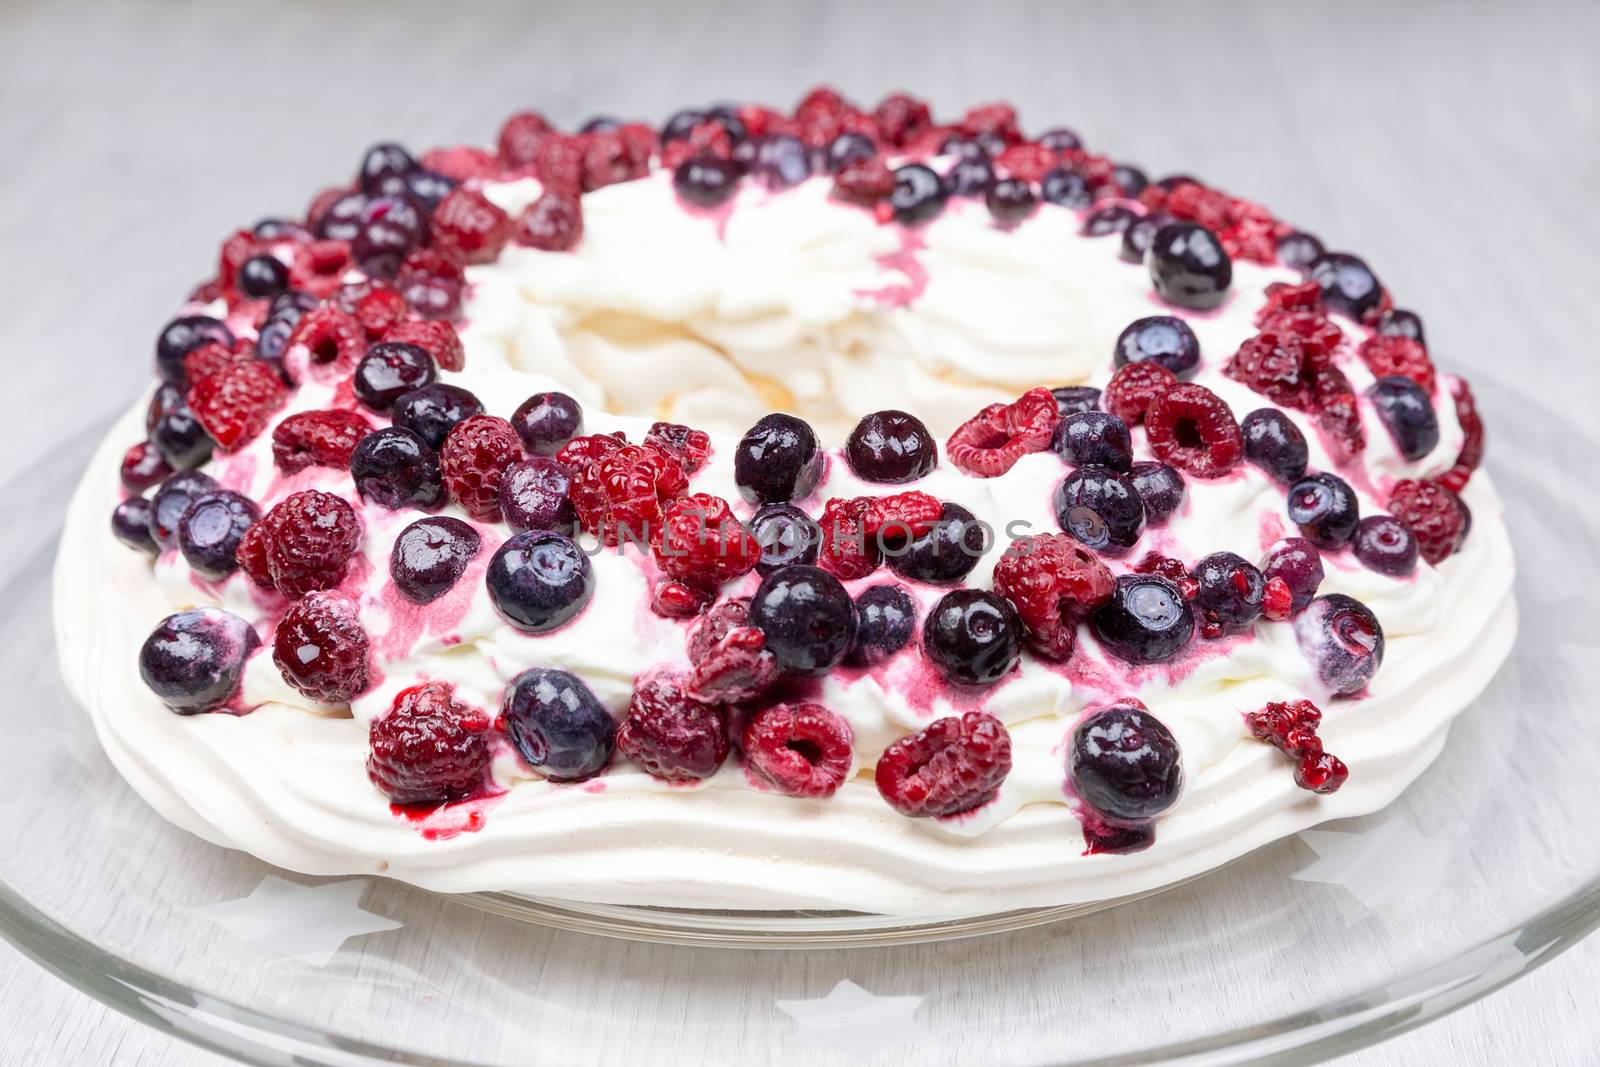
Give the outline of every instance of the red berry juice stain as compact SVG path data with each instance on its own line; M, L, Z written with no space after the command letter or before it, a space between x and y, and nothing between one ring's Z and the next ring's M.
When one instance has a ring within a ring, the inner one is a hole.
M929 274L918 255L927 245L918 231L901 227L901 248L876 259L880 266L887 270L900 272L905 278L905 282L891 282L877 288L855 290L855 295L893 307L907 307L922 296L928 287Z

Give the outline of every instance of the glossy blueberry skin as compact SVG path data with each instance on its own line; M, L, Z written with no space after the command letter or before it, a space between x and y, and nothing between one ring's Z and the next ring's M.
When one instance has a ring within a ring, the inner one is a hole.
M1304 476L1308 460L1308 446L1302 431L1284 412L1276 408L1261 408L1249 413L1241 423L1245 458L1275 480L1286 485L1292 484Z
M289 273L287 267L274 256L264 254L248 258L238 269L236 283L241 293L251 298L262 299L277 296L287 291L289 287Z
M751 174L769 189L779 190L789 188L807 179L810 175L810 160L805 144L796 136L785 134L777 134L762 138L757 146Z
M536 393L520 404L510 420L529 454L552 456L582 432L583 414L581 405L570 395L556 391Z
M352 454L350 467L357 491L361 497L391 511L406 508L433 508L444 502L445 495L438 455L417 433L400 427L388 427L373 432L362 439Z
M824 159L826 169L831 173L837 174L852 162L871 159L877 154L876 146L870 138L857 132L846 132L841 134L828 146Z
M735 451L734 466L735 480L743 499L755 503L778 503L806 497L814 490L823 468L825 457L816 434L808 423L791 415L775 413L763 417L742 438Z
M1114 165L1112 174L1114 181L1121 187L1123 195L1129 198L1136 198L1149 185L1149 179L1145 171L1137 166L1123 163Z
M1193 613L1176 585L1160 575L1135 573L1118 576L1113 598L1090 614L1089 623L1094 636L1113 654L1125 661L1136 664L1153 664L1173 659L1188 643L1194 631Z
M1311 264L1326 252L1321 240L1309 233L1301 231L1294 231L1278 239L1276 249L1278 258L1284 265L1304 273L1309 271Z
M588 779L604 768L610 760L615 744L617 723L582 680L563 670L535 667L517 676L508 688L502 707L502 726L525 762L552 781L570 782Z
M1144 507L1146 522L1150 525L1160 525L1166 522L1182 505L1186 497L1186 483L1181 473L1169 465L1152 461L1142 461L1133 464L1127 474Z
M180 471L164 480L151 496L150 531L153 539L162 549L175 548L178 543L180 520L195 500L220 488L211 476L195 471Z
M924 423L915 416L903 411L891 409L866 415L853 429L846 442L844 453L852 472L865 481L881 484L902 484L920 479L933 471L938 463L937 443Z
M717 207L732 197L737 190L742 171L736 163L709 155L701 155L692 158L679 165L673 176L674 188L681 199L692 205L707 209Z
M917 619L917 605L907 590L898 585L886 584L871 587L861 592L855 599L856 619L856 636L845 662L851 666L874 667L886 661L907 646L913 638Z
M1353 543L1353 551L1358 560L1373 571L1394 577L1405 577L1414 573L1419 553L1419 544L1410 526L1402 520L1389 515L1373 515L1361 519Z
M1378 379L1368 390L1368 395L1400 454L1409 461L1417 461L1431 453L1440 440L1440 429L1436 411L1426 390L1410 378L1401 376L1387 376Z
M444 175L419 168L404 176L400 191L430 216L445 196L454 188L456 183Z
M550 530L570 533L575 527L576 513L570 497L571 472L551 456L533 456L513 463L504 472L497 492L504 520L513 531Z
M1384 314L1376 328L1376 332L1381 335L1408 338L1426 346L1425 332L1422 320L1414 311L1398 308L1394 308Z
M1261 615L1266 579L1255 566L1235 553L1223 551L1208 555L1195 564L1190 574L1196 579L1197 590L1193 603L1194 611L1221 625L1224 634L1243 632Z
M429 516L407 526L396 539L390 554L390 573L397 590L409 601L420 605L433 602L453 588L471 562L481 551L481 536L472 526L461 520L446 516Z
M251 229L252 235L263 241L292 240L300 241L311 238L310 231L297 221L283 218L271 217L258 220Z
M579 128L580 133L608 132L619 128L622 124L620 120L612 116L606 115L597 115L585 121Z
M248 498L237 492L218 490L197 497L184 512L178 523L178 542L181 553L194 572L209 580L221 580L238 570L236 552L245 532L262 517L260 508Z
M1382 285L1365 261L1351 254L1335 252L1324 254L1313 261L1308 269L1309 277L1320 285L1325 306L1359 322L1380 304L1383 296Z
M1120 230L1122 237L1119 255L1123 261L1131 263L1143 263L1157 231L1171 220L1166 216L1153 214L1133 217Z
M159 554L160 550L150 530L151 504L146 498L134 496L127 499L118 504L113 511L111 521L112 532L119 542L131 549L145 553L153 557Z
M1289 489L1287 509L1290 520L1297 525L1302 536L1320 549L1327 551L1337 550L1347 544L1354 535L1359 519L1359 503L1349 484L1335 474L1323 472L1310 475L1294 483Z
M1184 782L1179 744L1169 730L1145 709L1128 706L1112 706L1093 713L1075 728L1070 744L1067 766L1069 783L1083 802L1105 817L1126 822L1151 819L1169 809L1177 800Z
M786 503L766 504L758 509L750 521L749 528L762 550L755 570L763 576L792 564L815 564L823 535L820 525L800 509Z
M410 199L403 196L381 196L369 201L362 211L357 232L351 243L351 253L358 265L371 276L390 279L395 276L404 257L424 240L427 224L419 209Z
M920 164L908 164L894 170L894 184L889 200L895 219L903 225L912 225L926 221L938 215L944 208L948 194L943 181L933 170Z
M150 442L172 469L182 471L193 470L207 462L212 457L214 442L190 409L181 391L164 384L157 394L151 410L157 414L150 428Z
M1324 577L1324 570L1320 553L1316 546L1304 538L1290 537L1278 541L1267 550L1260 563L1260 569L1266 579L1281 578L1289 588L1291 595L1291 612L1301 612L1312 602Z
M213 607L180 612L161 621L140 649L139 662L141 679L167 707L180 714L194 714L222 707L237 694L246 663L260 643L255 631L242 619Z
M204 342L214 341L231 349L236 340L224 323L210 316L192 315L174 319L163 328L157 339L155 353L157 371L163 381L183 388L187 384L183 368L184 356Z
M485 578L487 590L496 609L515 628L526 634L543 634L563 625L579 613L592 597L595 579L590 561L571 538L552 531L531 531L514 535L500 547L490 562Z
M437 373L433 358L425 349L408 343L386 342L371 346L358 364L352 384L357 398L370 409L381 412L389 410L398 399L407 393L434 383Z
M1069 128L1061 127L1056 127L1039 134L1036 140L1040 146L1054 152L1061 152L1077 150L1083 148L1083 142L1077 133Z
M1115 235L1124 233L1134 221L1141 217L1129 208L1119 204L1113 204L1094 209L1085 219L1081 231L1085 237L1099 237ZM1142 249L1138 256L1142 257Z
M390 178L402 177L417 168L416 161L403 146L393 143L380 143L369 147L363 155L358 168L358 184L368 195L382 195Z
M906 579L939 585L953 584L962 580L972 571L993 540L993 532L980 522L972 512L957 504L945 502L938 525L931 531L903 545L886 545L883 553L891 569Z
M688 137L695 127L709 118L703 109L682 109L670 115L660 131L659 138L663 144Z
M277 296L269 307L268 314L260 329L257 340L258 357L275 365L280 365L290 336L303 314L317 305L318 300L308 292L290 291Z
M1047 202L1078 210L1088 209L1094 201L1094 195L1087 181L1081 173L1066 167L1058 167L1046 173L1041 183L1042 198Z
M1011 604L994 593L976 589L959 589L944 595L929 612L923 624L923 650L930 662L948 682L961 685L984 686L997 682L1013 669L1021 656L1022 626Z
M1295 635L1302 652L1315 665L1320 679L1333 695L1353 695L1364 689L1381 665L1386 645L1381 625L1366 604L1344 594L1330 593L1316 598L1294 622Z
M998 222L1004 224L1016 224L1029 217L1037 206L1038 198L1027 181L1015 178L997 180L985 195L985 203L992 217Z
M955 134L946 138L938 150L938 154L942 156L953 156L959 159L988 158L989 154L985 146L976 139L962 134Z
M1058 413L1062 419L1079 412L1098 410L1101 396L1101 390L1091 386L1066 386L1052 389L1051 392L1056 402Z
M124 459L120 472L122 486L129 493L140 494L153 487L172 473L173 469L153 444L146 442L129 450Z
M353 241L361 229L361 215L365 211L369 198L365 193L352 192L333 202L315 222L315 231L318 238Z
M1130 363L1153 362L1165 367L1181 380L1191 378L1198 368L1201 356L1200 344L1192 329L1184 320L1173 316L1151 316L1137 319L1121 332L1114 347L1114 365L1120 367Z
M1090 548L1113 555L1122 552L1137 542L1146 522L1142 500L1128 475L1102 465L1085 465L1074 470L1058 485L1054 497L1055 514L1063 530Z
M942 179L941 189L945 197L983 197L995 183L996 177L991 163L986 155L959 156ZM940 198L938 207L943 208L944 199ZM929 218L938 211L929 212Z
M402 394L395 400L391 409L391 417L394 425L414 432L436 451L442 447L451 429L469 417L484 413L483 403L470 390L454 385L435 382Z
M815 566L799 564L780 568L765 576L751 600L749 622L763 632L766 648L785 671L803 675L823 675L843 661L855 638L856 612L850 597L836 577Z
M1156 231L1145 254L1145 263L1157 292L1164 300L1181 307L1207 311L1221 304L1231 286L1233 270L1231 259L1216 236L1203 227L1193 223L1172 222Z
M1126 473L1132 465L1132 448L1130 431L1121 418L1102 411L1085 411L1067 416L1057 426L1052 439L1052 448L1067 463L1074 466L1099 465Z

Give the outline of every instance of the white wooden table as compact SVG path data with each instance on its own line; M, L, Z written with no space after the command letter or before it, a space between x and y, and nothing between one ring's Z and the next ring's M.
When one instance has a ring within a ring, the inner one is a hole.
M1447 366L1591 346L1600 332L1600 217L1591 208L1600 159L1600 77L1591 53L1600 35L1600 6L1576 2L1476 10L1470 5L1349 0L1319 9L1279 4L976 4L963 0L868 8L856 1L762 7L710 0L542 5L344 4L335 15L307 6L130 3L111 9L6 1L0 9L0 359L10 397L62 386L60 358L72 358L79 408L111 412L147 380L150 340L187 284L209 272L221 235L264 214L298 212L311 191L350 171L363 145L382 135L419 145L490 137L503 114L530 104L569 124L596 110L661 119L673 107L725 98L787 101L824 79L867 101L901 86L929 94L946 112L997 97L1016 101L1028 126L1071 123L1094 145L1160 172L1184 169L1261 200L1343 246L1368 252L1388 282L1426 315L1431 345ZM1502 1062L1593 1064L1600 1037L1592 990L1600 986L1600 941L1591 940L1531 977L1444 1020L1342 1062L1366 1065ZM222 1061L140 1027L59 983L0 945L0 1062L204 1065ZM6 446L20 463L49 442L50 404L11 404Z

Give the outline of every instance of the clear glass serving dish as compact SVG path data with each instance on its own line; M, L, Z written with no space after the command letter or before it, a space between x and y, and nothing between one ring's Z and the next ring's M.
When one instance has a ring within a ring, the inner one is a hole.
M1595 443L1600 430L1537 407L1511 387L1480 377L1497 432L1491 450L1519 554L1523 629L1514 655L1485 695L1460 718L1439 761L1391 809L1282 840L1204 878L1114 907L1055 909L926 922L842 914L725 914L574 905L493 895L449 899L378 879L306 879L204 843L166 824L121 782L59 680L50 629L50 581L61 512L101 429L82 425L37 466L6 473L0 499L28 505L0 528L0 584L9 610L0 619L0 674L8 686L0 760L0 931L47 968L109 1004L187 1039L258 1063L554 1064L559 1062L823 1063L850 1056L1016 1064L1300 1062L1355 1047L1428 1020L1512 980L1600 925L1600 840L1589 823L1600 728L1588 690L1600 634L1587 598L1600 584L1600 513L1591 501L1559 492L1560 472L1532 458Z

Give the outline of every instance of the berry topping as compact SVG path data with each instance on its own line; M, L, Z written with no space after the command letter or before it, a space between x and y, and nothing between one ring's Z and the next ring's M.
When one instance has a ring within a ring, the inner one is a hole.
M184 358L194 349L207 342L214 342L231 351L235 343L233 333L219 320L205 315L193 315L178 318L167 324L156 339L155 356L157 371L164 382L183 388L189 384L184 370Z
M239 691L247 660L261 643L254 630L241 618L214 608L198 608L174 614L161 621L144 643L139 654L139 667L142 680L168 708L183 715L215 710L230 702Z
M152 506L149 500L134 495L119 503L113 510L111 522L112 532L116 539L128 548L154 556L160 555L160 548L150 530Z
M657 560L663 571L670 577L688 584L710 589L748 573L756 567L761 548L747 528L737 519L726 501L711 494L693 494L676 500L665 509Z
M1310 475L1294 483L1287 494L1289 519L1296 524L1304 538L1320 549L1334 551L1346 545L1354 535L1359 519L1359 505L1355 493L1345 481L1336 475L1324 472Z
M535 667L518 675L507 689L501 709L501 725L524 761L552 781L572 782L587 779L601 771L610 760L616 741L617 723L582 680L563 670Z
M1288 613L1297 613L1305 609L1313 600L1324 577L1324 569L1317 546L1305 538L1291 537L1278 541L1268 549L1261 561L1260 568L1270 585L1274 580L1283 582L1291 598Z
M1415 312L1404 309L1395 308L1386 312L1380 317L1376 326L1376 331L1379 336L1406 338L1425 346L1426 338L1422 320Z
M1287 582L1281 577L1272 577L1267 580L1263 590L1262 607L1262 616L1273 621L1283 621L1291 617L1293 610L1293 594Z
M1145 423L1151 448L1158 459L1188 473L1205 478L1217 478L1231 471L1243 458L1243 442L1240 428L1226 402L1203 386L1189 383L1174 386L1154 399L1145 413Z
M611 547L627 542L646 544L660 536L663 508L685 492L689 480L678 460L667 452L650 445L621 445L576 465L571 497L583 528ZM578 441L594 441L593 437L576 439L556 457L572 466L568 458L582 453Z
M513 463L505 471L499 485L498 496L503 519L515 532L534 530L553 530L571 534L576 526L576 513L570 498L571 472L554 459L547 456L533 456Z
M896 92L884 98L873 111L872 117L880 138L893 147L904 147L928 130L932 124L929 107L926 102L902 92Z
M1041 190L1043 200L1076 210L1088 209L1093 203L1095 195L1087 180L1081 173L1067 168L1055 168L1043 176Z
M403 394L395 400L390 414L394 425L414 432L436 451L441 450L451 430L460 423L484 411L481 401L471 392L458 386L435 382Z
M443 322L423 320L402 320L388 327L381 337L386 342L413 345L422 349L430 355L440 369L454 372L462 370L465 365L465 352L459 337L454 328Z
M436 375L433 359L425 349L414 345L395 342L384 342L372 346L358 364L353 382L354 394L366 406L377 411L387 411L401 395L434 382Z
M553 456L582 431L583 412L578 402L566 393L552 391L533 394L517 408L510 421L528 453L534 455Z
M895 189L896 181L893 173L880 158L851 161L838 172L831 194L839 200L865 207L871 207L889 198Z
M936 720L921 731L892 743L876 764L875 777L878 790L888 804L898 812L909 817L933 817L953 815L975 809L993 798L1011 769L1011 739L1002 721L990 715L976 711Z
M1137 198L1149 184L1148 176L1141 168L1128 164L1116 164L1113 168L1112 178L1121 189L1124 196L1132 198Z
M452 318L459 312L465 278L461 265L453 258L431 249L418 249L405 256L395 276L395 284L404 298L418 314L430 319Z
M894 169L894 184L889 199L895 221L908 226L924 222L940 214L945 206L947 195L945 183L932 169L920 164L908 164Z
M947 442L946 451L951 462L964 472L981 477L995 477L1005 473L1024 455L1045 450L1049 445L1060 417L1054 396L1048 389L1038 388L1028 392L1010 404L991 404L957 429Z
M1098 410L1101 397L1101 389L1089 386L1066 386L1052 389L1051 393L1055 400L1060 418L1064 419L1073 414L1087 411Z
M981 149L974 147L971 151L960 154L943 179L943 191L947 196L968 197L985 196L997 180L991 162ZM942 198L938 203L941 210L944 202Z
M1476 409L1475 400L1469 385L1465 380L1457 379L1452 390L1458 422L1463 433L1463 443L1453 468L1439 480L1454 492L1460 492L1467 484L1473 472L1481 463L1484 451L1485 433L1483 423Z
M768 189L779 190L794 186L805 180L810 175L810 160L805 144L799 138L785 134L774 134L754 141L754 156L748 172Z
M1427 456L1437 446L1440 436L1440 427L1432 402L1426 390L1408 377L1390 376L1379 378L1369 390L1368 395L1400 454L1409 461L1417 461Z
M1052 447L1070 466L1099 465L1126 472L1132 464L1132 444L1128 427L1119 417L1100 411L1086 411L1065 416L1058 425L1053 436Z
M1362 519L1358 526L1352 548L1358 560L1373 571L1396 577L1406 577L1414 572L1419 553L1419 544L1411 528L1406 522L1389 515L1374 515Z
M854 604L838 579L816 566L794 565L775 570L764 578L751 600L748 619L764 635L765 645L783 669L797 674L822 675L841 662L854 641L856 616Z
M336 586L343 580L348 564L361 539L361 527L355 512L345 500L331 494L313 490L293 494L271 509L262 520L250 528L239 546L238 560L253 580L293 598Z
M1143 257L1157 293L1168 302L1182 307L1204 310L1218 306L1226 296L1232 280L1232 261L1220 241L1205 227L1189 222L1170 222L1156 231Z
M1459 549L1466 536L1469 519L1464 505L1455 493L1439 482L1428 480L1404 480L1397 483L1391 492L1389 507L1393 515L1407 523L1415 535L1422 558L1436 566Z
M773 654L766 650L765 638L761 630L751 624L749 618L750 598L733 598L711 607L691 633L687 651L693 670L687 690L693 698L709 703L735 703L759 696L777 682L782 672Z
M1245 631L1262 613L1266 580L1258 569L1241 557L1231 552L1216 552L1205 557L1196 564L1192 572L1195 583L1193 605L1203 637L1211 639Z
M271 255L264 254L251 257L241 264L234 281L244 296L254 299L266 299L280 295L288 290L290 285L289 271L283 262Z
M212 455L213 441L191 411L182 391L174 386L163 384L152 399L147 419L147 429L151 443L171 468L181 471L192 470L204 464Z
M1298 231L1292 231L1279 238L1276 243L1277 258L1286 266L1302 272L1308 272L1312 263L1324 255L1325 250L1321 240L1309 233Z
M1435 381L1435 370L1422 344L1408 337L1378 334L1363 341L1358 349L1358 355L1375 377L1399 376L1412 380L1427 393L1432 393Z
M471 517L481 522L498 522L502 520L498 491L505 470L515 461L523 457L521 440L509 422L494 416L476 415L467 418L450 430L439 456L444 483L452 497Z
M365 152L358 170L358 182L362 190L369 195L379 195L398 190L393 179L402 178L417 168L416 162L404 147L393 143L381 143L372 146Z
M877 149L872 139L864 134L852 132L846 132L837 137L828 147L824 155L824 169L828 173L837 175L848 166L853 163L876 158Z
M131 447L124 456L121 464L120 475L123 488L133 494L143 493L170 475L174 471L151 442L142 442Z
M218 372L191 384L187 398L188 406L207 433L224 452L236 451L262 433L270 423L271 417L285 402L287 390L275 370L267 363L257 360L243 360L230 363Z
M693 474L703 468L710 457L712 451L709 434L682 424L658 421L651 424L643 442L675 457L686 474Z
M1354 255L1336 252L1325 254L1313 261L1309 268L1309 277L1321 288L1323 301L1327 308L1359 322L1374 318L1383 312L1387 297L1381 284L1366 263Z
M1127 207L1119 204L1112 204L1096 208L1085 219L1081 231L1083 235L1091 238L1123 234L1133 222L1141 217Z
M1383 631L1377 618L1365 604L1344 594L1333 593L1317 597L1294 622L1295 635L1302 652L1314 664L1319 678L1333 695L1353 695L1364 689L1381 665L1385 646Z
M873 667L886 661L909 644L914 633L917 619L917 607L912 597L903 587L891 584L874 586L860 593L855 600L856 626L855 639L845 660L852 666Z
M1116 580L1103 563L1066 534L1048 534L1017 538L994 565L994 590L1013 604L1023 625L1025 639L1036 654L1048 659L1065 662L1075 649L1077 625L1088 613L1110 599Z
M593 594L594 576L589 559L570 537L551 531L530 531L514 535L500 547L491 560L485 576L487 591L496 609L515 628L526 634L544 634L565 624L584 608Z
M791 415L776 413L765 416L746 432L736 448L734 459L734 475L741 494L747 501L763 503L785 502L806 497L813 491L823 470L824 458L816 433L808 423Z
M1113 654L1129 663L1144 664L1164 662L1173 658L1187 645L1194 629L1194 621L1190 607L1178 585L1161 575L1136 573L1118 576L1111 598L1088 616L1094 636Z
M469 523L450 517L436 516L420 519L407 526L395 540L390 557L390 575L399 593L414 604L429 604L451 590L481 549L481 537Z
M350 459L350 470L357 492L361 497L391 511L406 508L430 509L444 502L445 494L439 456L416 432L398 427L388 427L369 434L359 442Z
M993 532L965 507L947 502L938 506L938 517L927 532L915 532L922 523L909 523L903 518L887 520L874 535L880 539L890 567L902 577L931 584L952 584L960 581L971 571L990 546ZM909 540L897 534L909 529L915 533Z
M1200 344L1193 331L1184 320L1171 316L1152 316L1136 320L1121 332L1114 347L1114 364L1119 367L1132 363L1153 362L1165 367L1181 380L1192 377L1200 363Z
M246 531L261 518L261 511L251 500L236 492L218 490L197 497L182 514L178 524L178 544L185 559L195 573L206 579L223 580L238 569L236 551Z
M1150 525L1162 525L1182 506L1186 496L1186 486L1182 475L1174 468L1165 464L1145 461L1132 464L1127 476L1143 505L1146 522Z
M318 238L346 243L352 241L360 231L360 218L368 203L368 197L365 193L330 190L339 194L327 199L327 194L320 196L313 204L308 216L314 224L314 233Z
M352 373L367 349L365 330L356 318L330 305L323 305L307 312L302 316L290 334L284 358L295 380L302 380L306 371L317 377L341 378ZM305 365L303 372L299 365L302 359Z
M1178 380L1170 370L1153 361L1125 364L1116 370L1107 384L1101 398L1102 408L1130 425L1143 422L1150 405L1158 397L1178 386Z
M497 149L500 160L507 167L522 167L534 162L543 143L553 132L553 128L543 115L532 111L515 113L503 124L497 139Z
M372 431L370 424L358 412L343 410L304 411L290 416L276 426L272 435L272 448L276 466L286 474L292 474L313 466L318 466L342 470L348 467L354 450L363 437Z
M1011 177L998 180L987 192L985 198L987 208L997 221L1004 224L1016 224L1032 214L1038 202L1038 198L1029 182L1021 178Z
M185 378L191 385L224 369L242 357L217 342L207 341L195 347L184 358L183 362Z
M1145 516L1142 501L1130 477L1108 467L1091 464L1079 467L1066 476L1055 491L1053 505L1057 519L1063 530L1082 543L1101 552L1119 553L1136 543L1144 528Z
M640 682L635 688L627 715L616 735L616 749L651 776L668 781L692 781L711 777L725 761L731 748L727 725L721 711L688 695L683 680L667 676L657 676Z
M220 489L214 478L199 472L181 471L166 478L152 495L150 513L150 533L154 541L163 549L177 547L181 519L196 499Z
M1310 701L1301 700L1290 703L1271 702L1259 711L1245 714L1246 725L1254 738L1272 745L1296 761L1295 781L1301 788L1324 795L1336 792L1348 777L1348 769L1341 760L1324 751L1317 730L1322 718L1320 710Z
M741 172L739 165L729 160L708 154L703 154L691 158L679 165L674 172L673 185L679 196L689 204L707 209L716 207L727 201L736 193Z
M480 191L457 186L442 198L429 220L434 248L469 264L490 263L497 257L511 237L512 223L506 213L489 201Z
M351 240L351 254L363 271L373 278L394 278L407 255L421 243L426 229L426 223L418 206L404 196L382 196L369 200L359 216L357 232Z
M1262 408L1248 413L1241 425L1245 458L1275 480L1286 485L1294 483L1304 476L1308 459L1308 446L1302 431L1284 412L1276 408Z
M986 686L999 681L1018 664L1024 629L1016 611L1008 600L991 592L975 589L960 589L944 595L929 612L923 624L923 650L930 662L948 682L961 685Z
M821 526L799 509L789 504L767 504L758 509L748 525L760 548L756 570L763 575L769 574L781 567L793 564L815 564L822 539Z
M290 607L278 625L274 642L274 660L287 684L309 698L323 704L345 704L364 691L369 685L369 639L358 618L356 604L346 596L331 592L313 592Z
M490 720L483 712L456 700L453 687L443 682L427 682L400 692L386 715L372 723L369 734L368 776L396 805L434 806L471 796L486 785L491 754L488 742Z
M518 245L549 252L566 252L576 247L582 239L584 229L582 207L579 197L574 193L557 188L548 190L522 211L516 223L513 238Z
M1151 819L1174 806L1184 780L1179 744L1165 725L1141 706L1117 705L1096 711L1080 722L1071 735L1067 760L1068 781L1081 800L1102 817L1129 822Z
M869 530L868 512L872 505L872 497L830 499L825 505L820 524L822 535L818 556L818 564L845 581L864 577L880 566L884 541Z
M847 780L854 764L853 731L846 720L817 703L782 704L756 712L748 721L741 740L748 769L780 794L817 799L830 796Z
M1170 216L1163 214L1147 214L1131 218L1121 232L1122 238L1119 251L1120 259L1130 263L1143 263L1157 231L1172 221Z
M902 484L919 479L932 472L938 460L936 443L924 423L916 417L900 410L886 410L867 415L859 422L847 439L844 455L852 471L864 481L882 484Z

